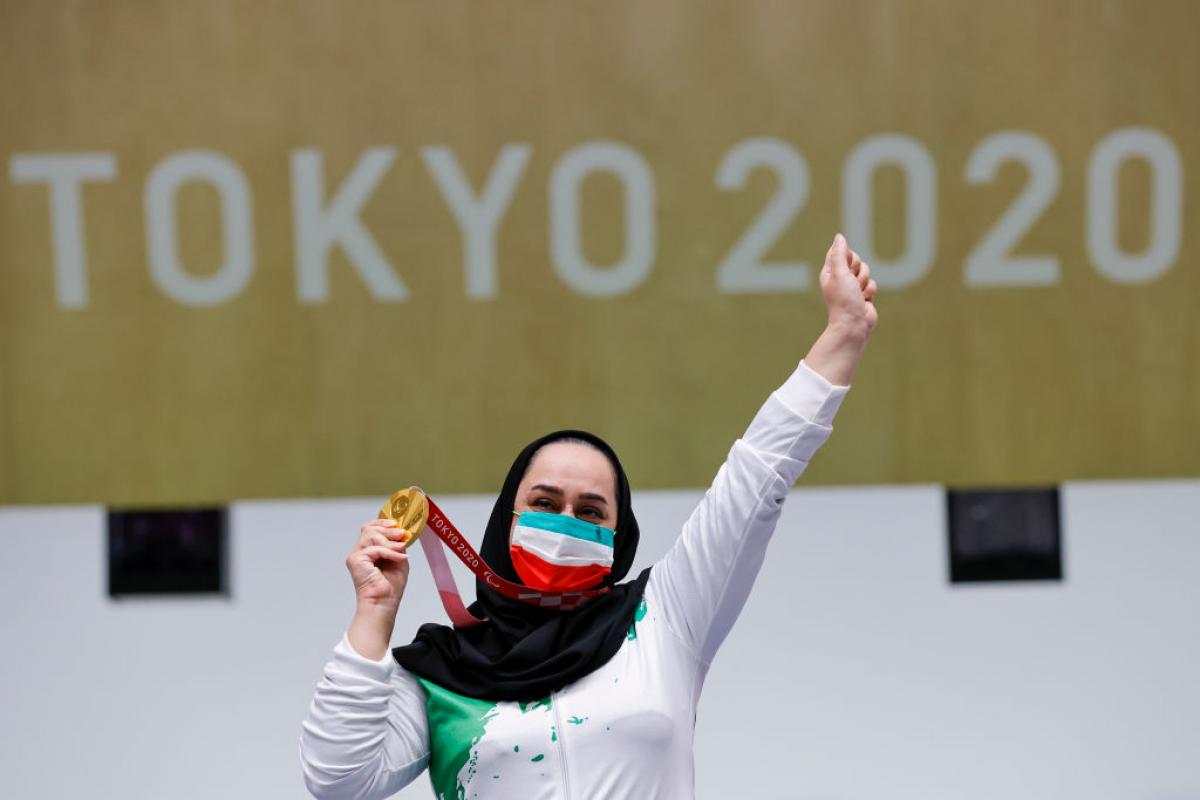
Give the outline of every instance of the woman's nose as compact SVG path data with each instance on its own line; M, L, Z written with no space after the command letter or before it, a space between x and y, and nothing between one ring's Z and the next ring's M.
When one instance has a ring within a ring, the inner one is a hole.
M571 517L578 518L575 507L571 503L566 503L560 513Z

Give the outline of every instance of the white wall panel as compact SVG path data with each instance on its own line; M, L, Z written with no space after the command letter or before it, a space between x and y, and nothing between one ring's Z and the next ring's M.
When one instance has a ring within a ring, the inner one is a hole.
M796 490L788 504L757 588L709 675L696 732L698 798L801 798L805 800L1194 800L1199 797L1200 641L1200 481L1070 484L1063 493L1066 580L1062 583L952 586L947 582L942 491L928 486ZM361 523L377 509L378 499L241 503L231 509L230 598L114 601L106 596L102 508L0 508L0 601L4 610L4 656L0 661L0 768L5 798L121 798L304 797L295 750L299 725L322 665L354 609L351 586L342 563ZM634 498L644 534L638 569L663 553L701 492L645 492ZM402 641L422 622L444 618L426 568L418 553L395 638ZM442 498L445 509L465 531L481 532L491 498ZM423 799L431 794L424 778L399 796Z

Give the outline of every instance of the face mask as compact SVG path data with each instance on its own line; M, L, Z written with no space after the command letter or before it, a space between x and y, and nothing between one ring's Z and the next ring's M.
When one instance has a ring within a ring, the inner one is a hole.
M518 518L512 533L510 548L511 561L518 575L526 586L543 591L573 591L594 587L610 573L613 561L615 531L567 515L544 512L525 512L517 514Z

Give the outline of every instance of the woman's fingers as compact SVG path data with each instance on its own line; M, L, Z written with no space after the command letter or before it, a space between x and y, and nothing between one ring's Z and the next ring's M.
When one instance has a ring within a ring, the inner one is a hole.
M863 295L865 300L869 302L873 300L877 290L877 285L874 280L870 280L864 289Z
M381 559L398 562L405 562L409 558L406 554L390 546L384 545L372 545L363 549L362 553L374 560Z
M381 537L385 540L393 542L407 542L411 537L405 529L396 527L397 528L371 528L371 535Z
M393 548L403 551L407 545L406 541L399 539L389 537L391 536L378 531L371 531L363 535L366 538L360 542L360 547L381 546Z
M377 532L382 533L390 525L395 525L391 520L376 519L364 524L360 529L360 544L364 544L369 538L371 534Z
M858 253L853 250L849 250L850 270L852 274L856 276L860 287L864 292L870 282L870 268L868 264L862 260Z
M870 279L870 267L860 256L857 252L852 249L848 251L850 272L858 279L860 288L865 290Z
M364 546L370 541L372 536L378 535L387 540L399 542L407 542L411 537L405 529L400 527L393 520L379 519L366 523L360 530L359 546Z

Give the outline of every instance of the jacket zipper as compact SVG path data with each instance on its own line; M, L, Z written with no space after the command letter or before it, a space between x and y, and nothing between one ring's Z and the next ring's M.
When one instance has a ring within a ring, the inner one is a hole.
M561 771L562 799L566 800L570 798L564 730L560 713L560 705L561 695L551 691L551 703L554 721L554 734L557 739Z

